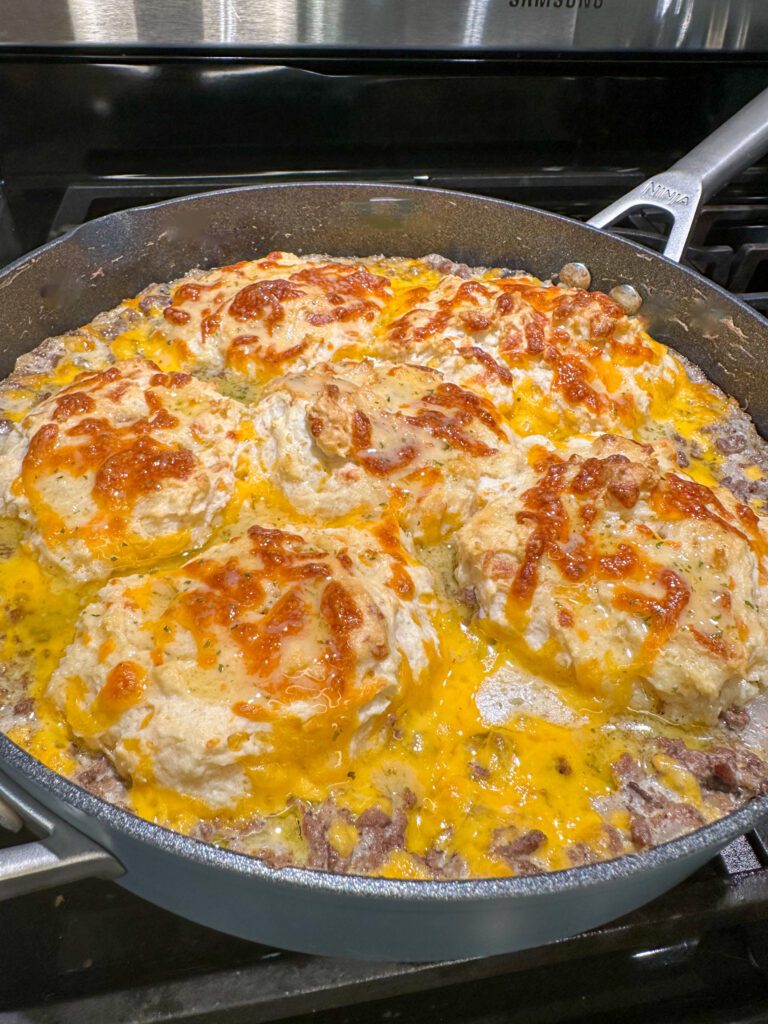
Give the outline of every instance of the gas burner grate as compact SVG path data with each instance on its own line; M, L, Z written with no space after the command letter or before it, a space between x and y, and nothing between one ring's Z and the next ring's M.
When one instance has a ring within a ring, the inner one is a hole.
M369 180L384 184L412 184L460 190L520 202L584 220L644 178L637 169L617 170L596 168L592 170L539 169L511 174L466 173L456 172L401 173L381 169L359 170L276 172L231 176L141 178L133 180L116 177L70 183L62 192L47 231L47 239L56 238L74 226L110 212L210 190L265 183ZM768 309L768 167L753 169L702 210L685 260L702 274L737 295L761 312ZM636 214L617 232L656 251L662 250L664 225L658 216Z

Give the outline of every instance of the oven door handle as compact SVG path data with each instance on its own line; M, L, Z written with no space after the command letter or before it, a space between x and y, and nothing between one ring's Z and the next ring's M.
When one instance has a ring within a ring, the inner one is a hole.
M650 208L660 210L671 216L673 224L663 252L668 259L679 262L682 258L701 204L768 150L768 88L758 95L696 147L665 171L652 176L589 220L590 226L607 228L634 211Z
M114 878L124 873L122 865L109 853L75 828L52 815L5 775L0 775L0 827L16 833L25 825L42 838L0 849L0 901L84 878Z

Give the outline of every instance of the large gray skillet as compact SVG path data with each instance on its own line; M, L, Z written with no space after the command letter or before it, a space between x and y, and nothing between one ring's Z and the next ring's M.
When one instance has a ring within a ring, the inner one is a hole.
M546 278L570 260L588 265L594 287L604 290L631 282L641 294L652 333L698 364L714 382L748 409L764 436L768 435L768 325L743 304L693 272L677 265L701 201L768 147L768 90L667 172L649 180L592 221L596 228L518 205L446 191L365 184L274 185L212 193L109 215L87 224L7 267L0 275L0 370L7 374L16 358L46 338L80 325L151 283L179 277L194 267L227 264L278 249L339 255L420 255L435 252L469 264L525 268ZM16 830L24 823L43 838L0 851L0 897L8 897L86 877L109 877L146 899L202 924L256 941L302 951L346 956L421 961L497 954L550 942L624 914L675 885L768 813L768 799L759 800L698 831L638 855L540 876L444 882L367 878L296 869L275 870L254 859L184 837L102 801L53 772L5 737L0 735L0 824ZM665 258L599 230L639 205L660 207L674 219Z

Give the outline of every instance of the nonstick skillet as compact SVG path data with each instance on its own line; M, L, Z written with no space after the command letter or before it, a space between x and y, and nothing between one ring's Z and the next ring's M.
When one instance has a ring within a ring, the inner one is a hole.
M16 358L45 339L86 322L151 283L181 276L192 267L228 264L277 249L335 255L417 256L434 252L471 265L524 268L545 279L573 260L587 264L594 287L604 291L629 282L639 291L650 333L699 365L708 377L747 408L763 436L768 436L768 324L744 304L687 268L678 265L701 202L768 148L768 90L665 173L653 177L585 225L519 205L458 193L414 187L343 184L257 186L206 194L117 213L90 222L12 264L0 273L0 377L10 371ZM642 854L538 876L458 881L403 881L269 867L260 861L171 832L101 800L58 775L6 738L0 735L0 825L17 830L24 823L42 838L0 851L0 897L4 898L86 877L108 877L150 901L202 924L256 941L312 953L419 961L487 955L544 944L617 917L671 888L768 813L768 799L757 800L725 818ZM674 221L663 257L600 230L641 206L661 210Z

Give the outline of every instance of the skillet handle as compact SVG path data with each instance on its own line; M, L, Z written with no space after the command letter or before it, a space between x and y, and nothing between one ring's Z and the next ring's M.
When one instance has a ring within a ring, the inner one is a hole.
M0 775L0 827L16 832L26 825L31 831L44 837L39 840L0 849L0 901L88 877L112 878L121 875L124 869L114 857L70 825L58 820L5 776Z
M631 212L640 209L655 208L672 216L673 224L664 251L666 257L676 262L681 260L701 204L730 180L768 150L768 90L767 88L669 169L651 177L588 221L594 227L607 228Z

